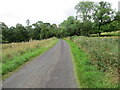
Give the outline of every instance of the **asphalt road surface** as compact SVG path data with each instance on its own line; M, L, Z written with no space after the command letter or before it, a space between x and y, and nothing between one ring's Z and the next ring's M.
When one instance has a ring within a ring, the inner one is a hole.
M3 82L3 88L76 88L75 78L73 70L73 66L71 57L70 53L70 49L68 45L64 40L60 40L56 45L49 50L43 54L34 59L24 66L19 70L16 72L11 76L4 81Z

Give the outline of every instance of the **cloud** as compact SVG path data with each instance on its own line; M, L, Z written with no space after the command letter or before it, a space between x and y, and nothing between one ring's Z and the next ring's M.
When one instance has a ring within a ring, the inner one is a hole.
M0 11L0 21L4 22L9 26L14 26L18 23L20 23L24 25L26 25L26 23L25 23L27 19L30 19L31 23L36 23L34 22L40 21L54 23L58 24L62 22L64 20L69 16L75 16L75 12L76 12L74 9L75 5L80 1L84 1L82 0L1 0ZM116 4L118 5L118 1L120 0L104 0L109 2L112 3L113 3L113 7L117 7ZM101 1L99 0L91 0L94 1Z

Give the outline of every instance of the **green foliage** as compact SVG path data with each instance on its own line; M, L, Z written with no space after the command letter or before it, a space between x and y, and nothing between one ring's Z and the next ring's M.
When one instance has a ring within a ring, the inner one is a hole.
M77 17L81 17L79 18L82 19L83 22L91 19L92 17L91 18L92 14L95 4L94 6L94 2L86 1L82 1L78 3L75 7L75 8L77 11Z
M4 23L0 23L0 28L1 28L3 33L0 36L1 38L2 36L3 43L6 42L10 43L13 42L19 42L33 40L38 40L45 39L53 37L63 38L68 36L72 36L76 35L80 36L90 36L90 34L94 34L98 33L99 37L100 36L102 32L107 32L116 31L120 29L120 12L116 12L111 8L111 4L107 2L102 1L97 3L89 1L81 1L75 6L76 12L77 10L77 14L75 17L71 16L68 17L67 20L65 20L57 26L56 24L45 23L41 21L39 21L31 25L30 26L30 22L29 18L26 22L27 26L24 26L20 24L17 24L16 27L12 27L8 28Z
M3 28L2 31L2 37L3 41L12 42L17 42L28 41L29 40L28 33L28 32L25 27L20 24L17 24L16 27L12 27L4 29L6 28ZM4 26L3 24L2 27Z
M85 21L85 23L84 21L81 29L82 33L82 35L87 36L91 36L89 35L93 32L92 29L92 24L94 24L90 21Z
M94 15L93 19L95 24L95 27L97 31L97 34L98 32L100 36L100 33L104 31L105 30L101 29L101 26L108 24L112 21L114 13L113 9L111 8L111 4L107 2L102 1L98 3L98 5L97 3L95 8L94 11L95 11L93 15Z
M68 20L64 20L63 23L60 24L60 26L63 31L62 30L64 38L66 36L72 36L76 34L78 34L79 30L78 32L78 27L76 26L78 26L80 22L73 17L74 16L70 16L66 19Z
M2 22L0 23L0 29L2 29L2 33L0 33L1 34L2 40L7 41L7 33L8 33L8 28L7 25L5 25L5 23ZM0 31L1 31L1 30Z
M116 87L118 83L118 72L119 68L118 63L118 39L114 38L96 38L80 37L72 37L72 39L71 37L72 41L76 43L79 47L84 49L84 51L86 51L89 55L91 59L90 60L90 61L92 64L93 65L99 70L103 72L107 75L108 75L107 78L110 77L111 79L106 80L110 82L111 82L113 86L115 86Z
M49 23L44 23L41 21L39 21L31 25L29 25L29 21L30 22L28 19L27 24L29 26L25 26L27 27L20 25L22 24L17 24L16 27L13 27L13 26L9 28L3 23L2 22L0 26L2 27L2 34L3 44L5 41L9 43L14 42L19 42L33 40L38 40L45 39L56 36L56 37L60 37L60 35L58 31L59 29L56 24L49 25L51 24Z
M88 55L83 50L82 51L80 47L79 49L79 46L69 40L66 40L69 44L71 48L72 53L74 57L75 69L77 73L78 81L79 79L80 88L113 88L117 87L115 86L109 82L108 82L105 80L106 76L105 78L105 73L102 73L104 72L98 70L91 62Z
M118 26L119 28L119 24L118 21L112 21L111 23L104 25L103 25L99 28L104 32L110 32L119 30Z

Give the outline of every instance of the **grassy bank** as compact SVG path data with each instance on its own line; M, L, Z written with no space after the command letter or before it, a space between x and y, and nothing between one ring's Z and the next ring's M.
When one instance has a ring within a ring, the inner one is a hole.
M33 41L29 42L17 43L7 44L3 44L3 48L2 53L3 54L2 57L3 61L2 59L2 75L4 75L15 70L20 66L24 64L26 62L30 60L32 59L30 58L32 58L39 55L44 52L50 48L58 42L58 39L56 38L52 38L48 39L39 41Z
M94 42L94 40L90 41L83 39L86 37L81 38L79 37L75 37L70 40L70 37L67 41L69 44L71 48L72 53L74 57L75 67L77 74L78 79L80 83L81 88L114 88L119 86L117 86L118 84L118 78L117 74L118 75L116 70L117 70L115 66L114 65L116 64L116 60L118 60L118 59L115 59L116 55L115 56L115 52L113 56L109 57L107 56L105 57L109 58L106 60L111 59L113 59L114 58L115 60L112 61L115 61L113 65L108 65L109 63L107 60L107 66L102 62L106 62L103 60L98 60L98 62L96 61L94 61L98 58L94 59L96 58L92 58L96 56L91 53L96 51L91 49L87 49L90 48L96 49L94 48L96 48L94 44L90 44L92 46L88 46L88 48L86 48L86 45L89 45L88 43L91 43L93 42L97 44L97 43L99 44L98 42ZM104 55L106 52L101 51L101 47L105 48L104 47L104 45L100 46L102 47L95 45L99 48L95 50L99 50L98 51L97 54L99 54L98 56L102 58L100 59L105 59L104 56ZM104 70L104 68L109 68L106 70ZM105 53L102 55L101 57L101 53ZM105 46L109 48L109 47L105 45ZM89 50L91 51L89 54ZM115 49L118 47L113 48ZM116 40L114 43L115 44ZM107 43L109 44L108 41ZM113 67L115 68L110 68ZM98 41L100 41L99 39ZM89 42L87 43L85 42ZM92 55L93 57L91 57ZM112 57L113 57L113 58L110 58ZM81 42L82 41L84 42Z

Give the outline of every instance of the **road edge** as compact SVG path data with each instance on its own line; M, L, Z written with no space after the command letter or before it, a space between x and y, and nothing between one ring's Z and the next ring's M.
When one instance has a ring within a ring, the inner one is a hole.
M49 50L56 45L59 41L59 38L54 44L47 48L41 53L40 54L35 56L31 58L26 62L11 72L8 73L4 75L2 75L2 82L6 79L8 78L16 72L18 71L27 64L31 62L33 60L39 56L40 56Z
M70 55L72 59L73 69L75 78L75 82L77 86L77 88L80 88L80 83L78 79L77 74L75 62L74 56L72 52L72 48L69 42L65 39L64 39L67 43L69 46L70 51Z

